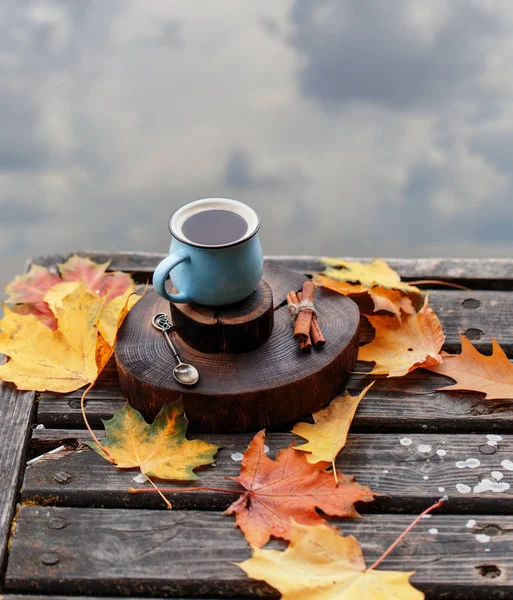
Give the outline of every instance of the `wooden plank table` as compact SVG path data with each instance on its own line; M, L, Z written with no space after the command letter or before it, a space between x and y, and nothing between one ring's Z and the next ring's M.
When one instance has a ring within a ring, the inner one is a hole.
M250 549L231 517L221 514L238 495L208 492L172 494L173 511L165 511L157 495L129 495L136 472L117 470L82 444L88 438L80 413L80 391L65 395L20 393L4 383L0 388L0 534L1 592L6 600L77 596L211 598L278 597L268 585L250 579L232 563L250 557ZM446 493L450 500L430 518L422 521L381 565L382 569L415 570L412 582L430 598L513 598L513 487L503 492L473 491L479 482L499 470L503 475L502 481L513 486L513 473L500 463L513 459L513 402L482 400L479 395L435 391L449 380L419 369L404 378L377 381L357 411L346 447L337 460L339 469L386 495L358 509L365 515L359 520L334 520L345 533L355 533L370 565L419 512ZM513 260L428 259L424 260L388 260L406 280L439 279L467 285L473 291L433 290L429 297L448 337L444 350L459 351L458 333L465 333L482 352L490 352L492 336L513 356L513 333L510 326L513 304ZM227 487L226 475L236 476L240 467L231 454L245 451L251 434L200 436L222 446L214 466L201 471L201 485ZM92 425L102 437L101 421L123 406L114 363L110 363L89 395L86 408ZM121 253L113 255L112 268L131 272L139 283L146 283L162 254ZM308 274L322 268L315 257L268 257L273 262ZM288 444L292 435L285 431L271 431L266 439L271 453ZM65 259L63 255L34 258L34 263L52 266ZM350 380L349 391L362 390L368 379L357 374ZM457 468L455 463L476 457L480 463L477 468ZM62 446L59 450L25 468L26 460ZM102 253L85 253L101 262L112 257ZM362 343L368 340L372 330L363 322ZM273 540L270 547L284 548L282 541Z

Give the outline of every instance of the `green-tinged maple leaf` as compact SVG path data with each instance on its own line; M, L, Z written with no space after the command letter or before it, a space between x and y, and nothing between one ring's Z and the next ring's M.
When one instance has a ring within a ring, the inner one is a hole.
M219 447L202 440L187 440L185 436L188 422L180 402L174 402L164 406L150 426L139 412L127 404L110 419L104 422L106 437L102 442L103 447L109 452L109 457L94 441L87 444L108 461L121 468L139 468L144 475L170 480L195 480L199 477L192 471L201 466L211 464Z

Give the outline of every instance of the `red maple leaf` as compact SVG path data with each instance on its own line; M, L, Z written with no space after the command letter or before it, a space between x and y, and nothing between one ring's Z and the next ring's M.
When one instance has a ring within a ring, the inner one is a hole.
M233 479L241 484L246 490L228 509L225 514L236 513L236 522L243 532L248 542L255 546L262 547L268 542L271 536L287 539L291 537L290 525L292 517L297 523L308 525L319 525L326 521L317 511L318 508L328 515L342 517L359 517L354 505L356 501L371 502L375 496L369 487L358 484L353 477L338 473L338 485L334 482L333 474L324 470L325 464L321 463L313 465L307 462L305 455L294 450L293 445L278 452L275 460L268 458L264 451L265 432L261 431L255 435L245 452L239 477Z
M82 281L88 290L101 296L104 300L105 305L115 298L122 295L134 283L128 273L118 272L107 273L106 269L110 266L110 261L102 264L95 263L89 259L74 255L65 263L58 265L61 277L45 267L33 264L28 274L16 276L6 287L7 302L16 303L12 310L19 314L26 315L31 314L35 316L45 325L55 331L57 327L57 321L44 299L47 292L55 285L64 281Z

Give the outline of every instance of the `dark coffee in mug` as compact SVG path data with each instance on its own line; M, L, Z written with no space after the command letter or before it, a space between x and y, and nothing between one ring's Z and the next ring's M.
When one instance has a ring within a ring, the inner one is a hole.
M219 209L207 209L202 211L197 212L186 219L182 226L183 235L194 244L213 246L230 244L244 237L248 229L248 225L245 219L238 214L229 210Z

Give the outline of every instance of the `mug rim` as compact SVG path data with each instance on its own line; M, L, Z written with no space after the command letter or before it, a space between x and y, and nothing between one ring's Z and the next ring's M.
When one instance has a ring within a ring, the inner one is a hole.
M185 203L176 209L169 218L168 223L169 230L172 236L179 241L189 246L210 249L219 249L236 246L247 241L256 235L260 228L261 221L258 212L250 206L240 201L226 198L204 198ZM177 233L173 225L173 222L184 208L195 205L207 204L215 201L219 201L227 204L240 205L254 213L256 220L255 226L241 238L232 242L216 245L202 244L194 242L184 236Z

